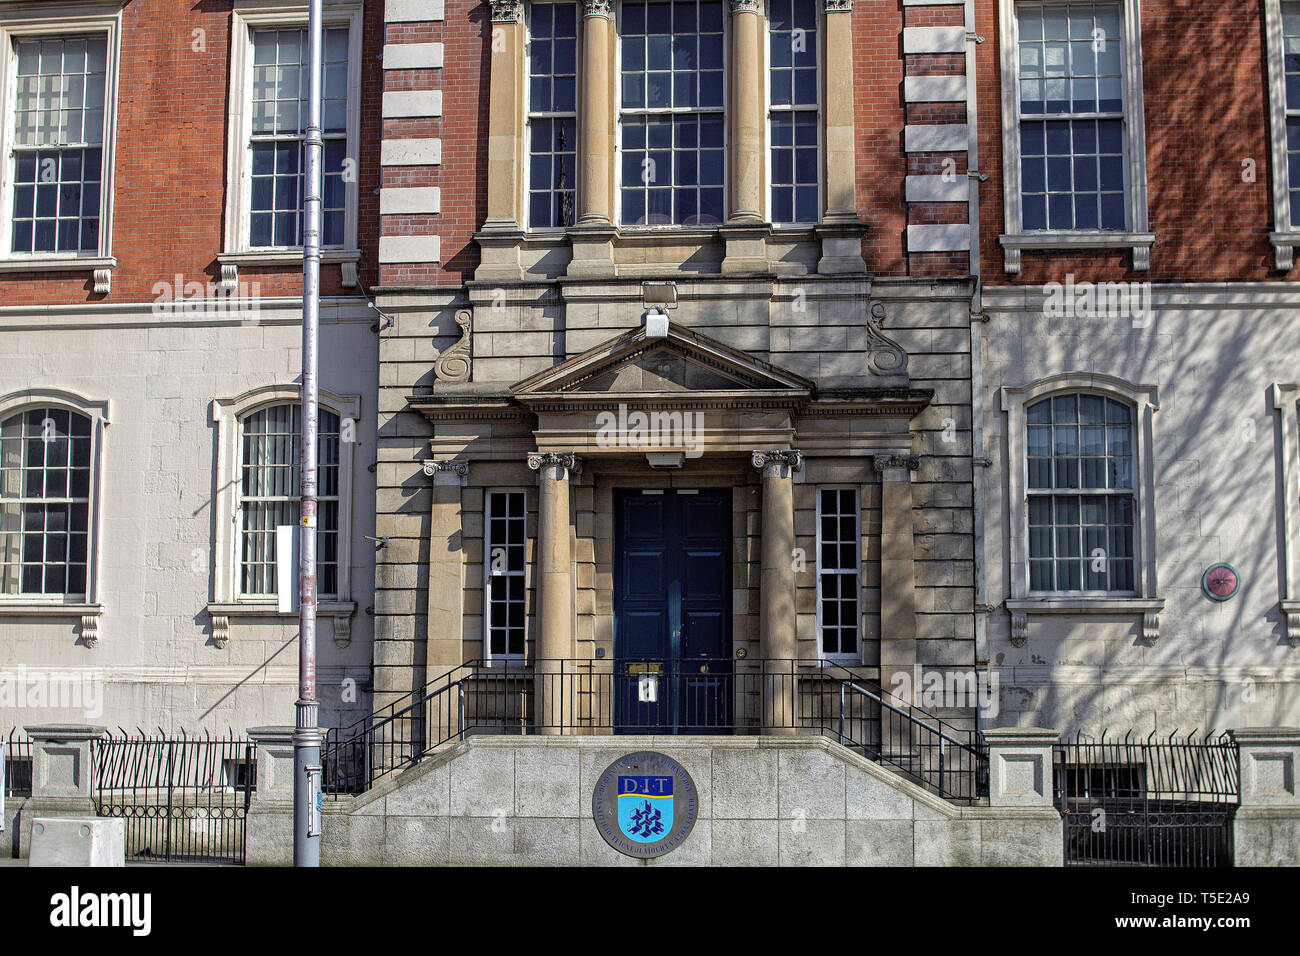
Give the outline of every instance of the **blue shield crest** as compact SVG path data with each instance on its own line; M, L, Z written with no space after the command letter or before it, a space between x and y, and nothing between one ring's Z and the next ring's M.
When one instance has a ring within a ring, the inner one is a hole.
M674 813L673 777L661 775L645 776L620 776L618 778L618 820L621 831L628 838L639 843L654 843L664 838L672 829Z

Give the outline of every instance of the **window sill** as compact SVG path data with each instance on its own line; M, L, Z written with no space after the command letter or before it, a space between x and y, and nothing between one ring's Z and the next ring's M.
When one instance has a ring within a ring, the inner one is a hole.
M26 257L11 257L0 259L0 273L17 272L67 272L90 271L93 277L95 294L106 295L111 291L112 272L118 266L116 257L64 255L45 255Z
M1134 271L1148 271L1150 267L1150 250L1157 237L1151 233L1092 232L1038 232L1002 235L998 239L1004 250L1004 271L1008 274L1020 274L1022 251L1031 251L1095 249L1132 249Z
M105 610L104 605L96 603L61 603L30 598L8 599L0 599L0 617L79 618L79 637L88 648L94 648L98 644L100 637L99 622Z
M1101 615L1112 616L1143 615L1143 639L1149 646L1159 641L1159 616L1165 605L1165 598L1123 597L1081 597L1053 597L1008 599L1003 603L1012 616L1011 643L1017 647L1026 645L1028 635L1028 616L1033 615Z
M239 267L287 266L300 265L304 261L302 248L275 248L221 253L216 257L221 269L221 291L226 293L235 292L239 282ZM321 264L340 264L342 276L342 285L346 288L355 288L358 284L357 267L362 255L359 249L325 248L321 250Z
M212 642L219 649L224 649L230 641L230 619L277 619L285 621L297 621L299 612L282 612L275 601L210 602L206 607L212 623ZM334 638L337 647L347 647L350 643L351 620L357 609L356 601L321 600L318 604L317 616L333 618Z

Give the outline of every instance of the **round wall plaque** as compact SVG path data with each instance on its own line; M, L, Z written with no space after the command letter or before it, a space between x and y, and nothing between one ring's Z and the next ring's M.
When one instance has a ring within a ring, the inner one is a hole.
M670 757L656 752L638 752L620 758L609 765L596 782L593 794L592 811L597 830L612 848L628 856L645 859L665 855L680 846L690 834L698 813L698 792L692 778L682 766Z
M1213 565L1207 569L1202 578L1202 587L1207 596L1216 601L1226 601L1235 596L1240 586L1240 581L1238 573L1231 565L1223 563Z

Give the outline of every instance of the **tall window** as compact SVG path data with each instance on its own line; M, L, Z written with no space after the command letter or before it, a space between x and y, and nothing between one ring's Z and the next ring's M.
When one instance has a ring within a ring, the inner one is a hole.
M1132 410L1122 402L1096 395L1068 394L1044 398L1025 409L1026 430L1030 592L1109 592L1130 593L1136 591L1134 539L1135 511L1133 425Z
M492 492L487 495L485 569L487 592L485 596L487 658L523 658L525 647L525 560L526 516L524 492Z
M857 492L851 489L821 489L818 494L818 606L822 653L827 657L857 657L859 653L859 570L860 542Z
M83 600L86 594L89 540L89 516L92 460L91 419L74 411L53 407L27 409L0 421L0 595L48 595Z
M299 475L301 415L299 404L269 406L242 417L238 513L240 524L240 596L270 596L276 594L276 526L298 524L300 516ZM316 553L319 595L333 598L338 592L339 476L339 416L322 408L318 416L318 517Z
M107 36L99 35L13 39L15 71L11 109L13 119L11 252L19 254L63 253L96 253L100 245L100 221L107 68Z
M819 214L819 89L818 4L813 0L770 0L768 7L769 25L769 60L771 168L769 174L771 186L771 220L778 223L816 222Z
M577 5L573 3L535 3L529 5L529 193L529 225L533 228L563 227L573 224L576 174L576 85Z
M717 0L680 0L676 2L629 0L621 5L620 135L621 139L621 220L623 224L716 224L724 218L724 44L722 3Z
M1016 5L1018 40L1018 89L1021 167L1021 223L1025 231L1121 231L1128 228L1125 174L1125 138L1122 17L1118 3L1034 4Z
M1285 75L1286 146L1288 162L1288 189L1292 229L1300 223L1300 2L1282 2L1283 60Z
M305 175L305 145L308 87L306 30L300 28L256 30L252 33L253 55L251 101L251 171L249 227L249 247L294 247L302 244L302 206ZM349 28L339 27L325 30L323 51L322 134L324 141L324 172L322 245L339 246L345 243L346 197L344 166L347 152Z

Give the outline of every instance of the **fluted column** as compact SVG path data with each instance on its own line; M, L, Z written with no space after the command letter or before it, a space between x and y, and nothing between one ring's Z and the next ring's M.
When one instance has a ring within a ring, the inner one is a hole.
M762 184L764 128L763 106L762 39L758 0L731 0L731 52L728 81L730 94L729 116L729 222L744 221L758 222L763 220Z
M788 733L794 731L796 681L793 662L797 657L796 626L796 583L793 555L795 537L792 481L793 473L802 467L802 457L799 451L755 451L751 463L762 472L762 507L760 597L760 652L763 662L763 725L765 733Z
M490 0L491 21L488 136L488 212L485 229L518 229L521 221L523 150L525 43L522 0Z
M540 488L537 553L535 572L539 605L534 650L534 680L535 723L540 734L557 734L573 727L573 699L572 676L565 671L564 663L573 659L573 588L571 550L572 523L570 503L570 475L580 473L581 461L571 453L539 453L528 456L528 466L537 471Z

